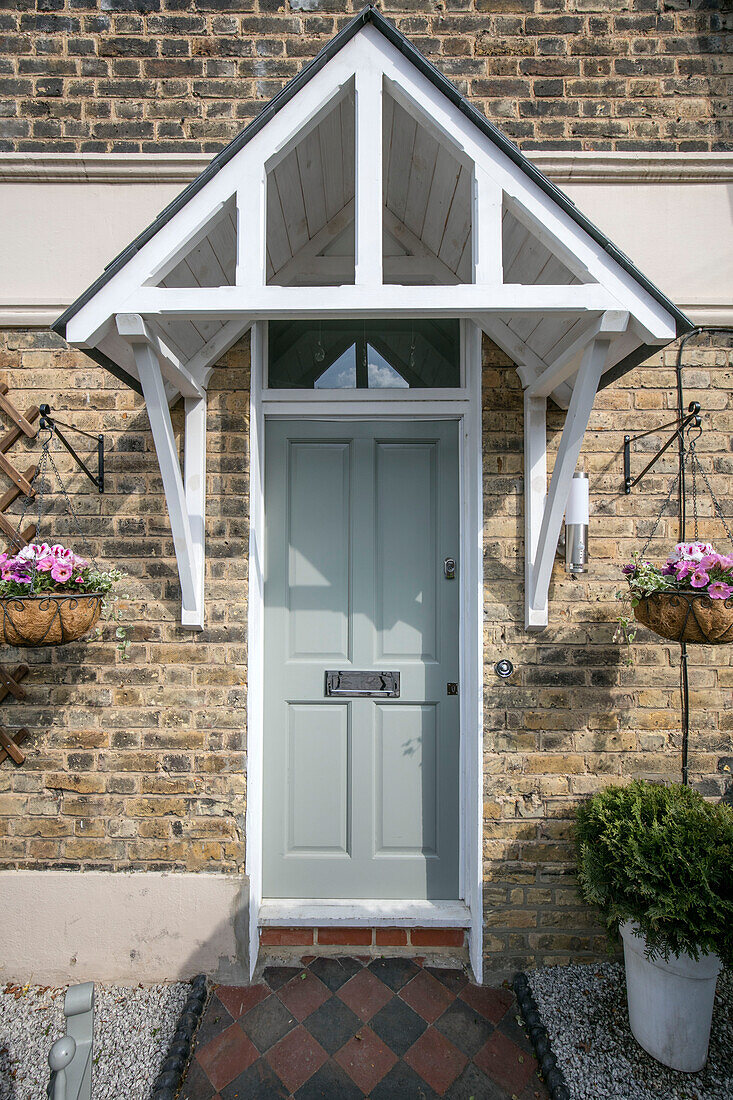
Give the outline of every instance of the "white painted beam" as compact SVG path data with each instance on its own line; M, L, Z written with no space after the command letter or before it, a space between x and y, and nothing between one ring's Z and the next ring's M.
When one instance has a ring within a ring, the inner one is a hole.
M629 323L629 313L622 311L606 311L590 330L586 330L560 351L542 374L537 377L528 388L530 397L547 396L575 373L578 369L578 359L590 342L600 334L621 335L626 331Z
M356 154L355 184L355 283L360 287L376 287L382 284L382 263L383 235L382 222L383 200L382 163L383 158L382 139L383 117L383 76L380 68L365 61L357 70L355 76L356 103L355 108L355 132Z
M475 322L492 341L513 360L516 366L522 385L527 385L547 369L547 364L515 333L497 316L480 314L472 318Z
M577 263L614 295L617 304L606 308L627 309L648 329L651 336L669 341L674 339L676 332L674 318L617 261L561 208L554 199L530 180L524 171L484 137L466 116L439 91L409 60L372 28L368 26L360 33L380 56L389 92L408 109L426 117L429 124L440 132L440 139L460 149L466 161L482 165L506 194L517 200L552 239L561 245Z
M184 475L185 504L189 520L196 600L194 608L184 605L182 609L182 625L201 630L204 625L205 542L206 468L206 396L205 391L201 398L185 398Z
M250 318L246 317L229 322L214 335L186 364L187 370L200 384L205 391L212 372L217 361L222 356L248 331L252 323Z
M472 238L473 248L474 283L488 285L498 285L503 283L502 236L503 192L488 174L476 164L473 182Z
M535 528L537 516L537 499L530 500L528 508L530 529L527 548L536 547L536 551L531 557L528 576L529 583L525 596L527 602L526 621L532 629L547 625L547 605L550 580L571 480L575 470L585 431L608 353L610 334L600 334L590 342L585 350L573 391L542 515L541 525L535 541ZM537 449L541 445L537 435L541 408L529 406L531 415L529 425L525 424L525 455L530 454L530 463L537 460ZM546 400L528 395L527 402ZM532 492L531 487L525 486L525 492Z
M177 443L174 436L160 363L154 350L147 342L137 342L132 345L157 455L167 503L182 593L182 624L199 628L203 626L203 603L201 597L202 590L203 546L197 560L189 512L189 503L180 468ZM201 462L191 461L191 487L188 495L194 504L200 496L202 483L194 488L195 474L201 475ZM205 399L196 398L197 409L192 409L191 414L199 434L202 412L205 423ZM204 510L201 504L201 519Z
M266 173L263 165L252 162L248 165L236 194L237 225L236 240L236 269L235 282L236 286L261 287L266 283Z
M525 389L524 398L524 491L525 519L525 628L543 628L548 622L547 598L535 606L530 598L532 588L533 570L537 558L540 532L547 493L547 448L546 417L547 401L545 397L532 397Z
M404 286L400 285L370 286L293 287L265 286L258 289L230 286L211 288L141 288L132 294L125 304L126 311L146 315L184 316L188 319L215 317L224 320L248 315L255 319L278 317L338 317L344 315L390 317L409 313L419 316L471 316L486 313L547 313L571 315L588 311L602 312L619 308L616 299L600 285L511 285L491 286L471 284L452 286Z
M154 331L138 313L121 313L116 316L116 325L119 335L135 348L137 346L149 346L154 352L164 378L174 386L183 396L200 398L203 394L201 385L180 359L167 344L161 335Z

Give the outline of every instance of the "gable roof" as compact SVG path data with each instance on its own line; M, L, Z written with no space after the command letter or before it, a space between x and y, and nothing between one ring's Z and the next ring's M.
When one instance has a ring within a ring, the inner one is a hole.
M262 110L251 123L214 157L208 166L116 257L107 265L102 273L61 315L50 328L64 338L68 322L233 158L366 24L370 24L407 58L478 130L501 150L513 163L582 229L674 319L677 337L696 327L662 291L653 284L613 242L592 223L559 188L540 171L504 134L472 105L443 74L418 51L399 30L373 7L369 5L350 21ZM655 348L644 345L606 372L601 383L605 385L645 359ZM97 349L85 349L88 354L139 392L138 381Z

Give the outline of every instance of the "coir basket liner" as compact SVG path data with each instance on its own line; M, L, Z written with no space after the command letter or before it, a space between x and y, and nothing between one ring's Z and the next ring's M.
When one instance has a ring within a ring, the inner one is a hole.
M100 593L77 594L47 593L35 596L11 596L0 599L0 642L12 646L26 647L60 645L79 639L95 626L100 617L103 597Z
M642 598L634 608L634 613L637 620L665 639L680 642L704 644L733 644L733 598L725 600L714 600L704 594L690 590L675 592L658 592Z

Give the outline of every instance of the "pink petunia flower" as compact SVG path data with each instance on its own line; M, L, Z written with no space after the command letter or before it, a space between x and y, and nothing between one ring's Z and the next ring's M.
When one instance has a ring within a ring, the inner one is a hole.
M720 564L720 554L714 553L704 555L700 560L699 567L706 570L711 569Z
M36 562L36 568L38 572L50 572L56 563L56 559L49 555L38 559Z
M51 570L51 577L58 583L65 583L72 577L72 569L69 565L57 560Z
M674 567L678 579L685 579L693 570L690 564L685 561L678 561Z
M80 576L78 576L74 579L76 584L83 584L84 582L84 578Z
M697 569L693 574L690 583L693 588L702 588L708 585L710 581L709 575L702 569Z
M713 599L726 599L733 594L733 586L728 585L721 581L715 581L709 585L707 594Z

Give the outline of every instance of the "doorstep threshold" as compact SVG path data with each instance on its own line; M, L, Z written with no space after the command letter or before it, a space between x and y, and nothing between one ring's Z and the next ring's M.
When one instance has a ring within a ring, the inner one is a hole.
M259 908L258 921L261 926L304 926L337 924L346 921L353 926L375 927L382 926L413 926L428 927L432 926L465 928L471 925L469 907L463 901L377 900L318 899L281 899L263 898Z

